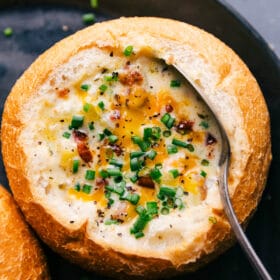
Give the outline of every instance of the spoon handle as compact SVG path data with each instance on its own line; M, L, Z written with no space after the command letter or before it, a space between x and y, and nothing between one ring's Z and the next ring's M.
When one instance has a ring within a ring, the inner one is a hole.
M267 280L272 280L272 278L257 255L255 251L250 243L238 221L231 203L228 188L228 167L229 163L227 158L224 162L222 167L224 170L222 178L220 190L221 197L224 208L226 214L233 231L239 243L243 250L246 254L251 264L259 275L260 279Z

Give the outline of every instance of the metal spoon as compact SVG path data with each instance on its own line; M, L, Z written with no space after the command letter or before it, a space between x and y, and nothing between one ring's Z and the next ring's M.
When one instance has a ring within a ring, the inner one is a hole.
M251 264L261 279L268 280L273 280L259 258L251 245L238 221L231 203L228 187L228 175L230 156L230 146L228 138L224 128L222 124L219 119L218 115L214 113L213 107L209 101L204 97L206 96L198 86L194 82L188 75L185 71L175 64L173 64L173 67L184 76L184 77L191 85L206 104L213 115L218 125L221 134L222 142L222 146L221 155L219 160L219 164L221 172L219 180L219 190L223 206L229 222L238 242L243 250L246 254Z

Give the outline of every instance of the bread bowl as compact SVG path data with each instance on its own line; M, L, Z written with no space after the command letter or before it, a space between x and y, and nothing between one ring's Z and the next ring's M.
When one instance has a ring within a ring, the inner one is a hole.
M92 26L61 41L37 59L17 82L7 100L2 120L2 148L5 166L12 190L26 218L42 239L51 247L62 255L86 268L119 278L125 275L134 277L159 278L170 276L183 271L192 271L229 247L232 241L229 225L223 214L216 181L218 174L219 134L211 116L194 96L186 81L165 64L177 64L188 72L197 85L203 88L218 113L229 137L232 152L229 183L234 206L241 223L245 223L256 207L264 187L271 156L269 121L269 115L261 92L253 76L235 53L213 36L195 27L171 20L151 18L124 18ZM146 221L140 227L138 222L150 208L155 209L154 205L145 202L157 202L157 210L151 210ZM114 182L120 171L129 188L123 188L120 182ZM162 147L158 148L157 140L173 148L173 153ZM170 160L179 161L185 157L190 157L180 166L174 166ZM210 148L203 148L206 135L210 136ZM188 176L192 171L199 182L189 182ZM103 155L100 150L110 145L109 155ZM114 211L125 204L126 209L117 215ZM132 152L140 152L140 157L131 156ZM163 131L171 131L171 135L164 137ZM181 134L180 124L187 129ZM146 110L152 110L154 114L148 114ZM160 138L156 137L160 127Z
M31 232L28 226L25 222L22 215L10 194L0 185L0 238L1 242L0 253L0 279L50 279L45 257L41 248L40 247L38 242Z

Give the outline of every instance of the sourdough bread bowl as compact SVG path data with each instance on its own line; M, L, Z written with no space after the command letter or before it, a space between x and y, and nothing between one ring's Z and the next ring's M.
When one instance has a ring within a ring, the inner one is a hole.
M224 216L218 190L220 139L219 131L213 118L187 82L168 65L175 64L187 73L214 106L230 140L231 158L229 177L229 187L234 208L241 223L245 223L256 208L264 187L271 158L269 117L266 105L258 84L246 66L232 50L210 34L190 25L172 20L156 18L123 18L116 20L95 24L59 42L38 58L15 84L6 102L2 122L2 151L6 170L13 193L27 220L44 242L63 256L87 269L118 278L141 277L154 279L168 277L186 271L193 271L229 247L233 241L229 224Z
M0 238L1 242L0 251L0 279L50 279L44 254L37 241L30 230L12 197L1 185L0 188Z

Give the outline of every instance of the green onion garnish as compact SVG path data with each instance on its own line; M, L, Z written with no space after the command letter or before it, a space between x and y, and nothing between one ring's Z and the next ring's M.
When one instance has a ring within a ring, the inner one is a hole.
M187 144L187 147L186 147L190 152L194 152L194 150L195 150L193 145L191 144Z
M161 121L168 129L172 128L173 124L174 126L175 118L171 117L172 116L168 113L165 113L161 119Z
M109 219L105 221L104 224L106 225L119 224L119 221L113 219Z
M100 176L104 179L109 177L109 175L107 171L105 170L100 170L99 173Z
M72 117L71 126L72 128L77 129L83 125L84 117L85 116L79 116L75 115Z
M210 165L209 164L209 161L205 159L204 158L201 162L201 165L206 166Z
M148 202L146 203L147 209L147 213L150 215L154 215L158 214L158 207L157 202L151 201L153 202Z
M92 186L87 184L84 184L82 190L84 193L89 194L91 192Z
M139 202L140 198L139 194L134 193L130 193L128 192L126 193L121 196L120 197L121 200L126 200L133 204L134 205L135 205Z
M169 173L174 177L172 178L177 178L180 174L178 170L176 169L171 169L173 170L169 170Z
M112 135L112 133L109 129L105 128L103 131L106 136L108 136Z
M181 86L181 82L178 80L171 80L170 85L170 87L180 87Z
M72 171L73 173L77 173L79 168L79 161L80 160L77 159L73 160Z
M136 232L134 235L136 239L140 238L144 236L144 233L142 232Z
M85 175L85 179L88 180L94 180L95 178L95 171L91 170L87 170Z
M162 186L160 187L159 196L161 197L165 196L170 197L175 197L176 193L176 189L175 188L165 187L167 186Z
M132 136L131 138L133 142L134 143L138 145L143 152L146 152L150 145L150 143L141 139L139 136Z
M209 126L208 122L204 121L201 121L199 125L200 126L204 128L205 129L209 128Z
M150 176L152 179L157 181L162 175L159 169L155 168L153 168L152 170L151 168L150 175Z
M114 81L118 81L118 72L112 72L112 75L110 76L106 76L104 77L105 81L109 82Z
M8 27L3 30L3 34L7 37L8 37L12 36L13 32L13 29L10 27Z
M80 184L78 183L74 185L74 190L79 191L81 190Z
M108 136L109 143L113 144L114 143L118 141L118 137L115 135L112 135Z
M83 84L79 87L84 91L88 91L90 87L91 86L87 84Z
M157 152L155 150L151 150L147 152L146 155L149 159L153 160L157 155Z
M83 111L86 112L88 112L90 110L91 104L87 103L85 103L83 107Z
M84 14L82 17L83 22L86 24L91 24L95 22L95 15L92 13L86 13L88 14Z
M108 185L105 187L105 189L115 193L122 196L124 194L125 190L123 185L119 184L119 185L112 186Z
M109 164L120 167L120 168L123 167L123 162L115 159L110 159L109 162Z
M141 156L145 155L145 152L139 151L135 151L137 152L131 152L130 155L130 159L135 158L141 157Z
M122 175L120 169L118 168L108 168L107 171L108 175L113 177L117 176L121 176Z
M168 207L165 207L161 208L161 214L164 215L168 215L169 213L169 208Z
M99 134L98 135L98 140L101 141L105 138L105 134L101 133Z
M174 154L178 152L178 150L176 146L174 145L169 145L168 144L167 149L168 154Z
M203 169L200 173L200 174L202 177L206 177L207 175L207 174Z
M97 8L98 6L98 0L90 0L90 4L92 8Z
M158 127L153 127L151 128L149 127L144 129L144 140L146 140L146 141L150 139L154 140L156 141L160 139L161 131L162 130Z
M162 163L156 163L155 168L160 169L163 167Z
M72 134L68 132L64 132L62 136L67 139L69 139L71 135Z
M92 122L90 122L88 126L90 130L94 130L94 123Z
M104 84L102 84L99 88L99 89L101 92L105 92L107 90L108 86Z
M105 110L105 105L103 101L101 101L97 104L99 108L103 111Z
M132 158L130 161L130 167L131 171L137 171L141 169L143 161L138 158Z
M133 183L136 183L138 179L138 176L136 175L134 175L130 177L130 181Z
M130 45L126 47L123 53L124 53L125 56L130 56L133 52L133 46Z
M166 137L170 137L171 135L171 131L170 130L167 130L163 131L163 136Z
M188 144L187 143L174 138L173 137L172 143L173 145L181 147L187 148Z

